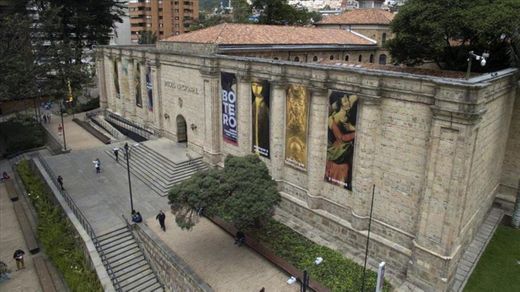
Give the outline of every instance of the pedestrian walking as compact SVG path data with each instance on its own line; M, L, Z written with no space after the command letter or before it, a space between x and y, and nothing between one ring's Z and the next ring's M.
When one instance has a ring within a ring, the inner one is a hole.
M13 257L15 259L17 267L17 270L23 269L25 268L24 261L24 256L25 252L23 250L19 249L15 251Z
M60 186L61 190L64 190L63 183L63 178L60 176L62 175L58 176L57 180Z
M101 169L101 163L99 159L100 158L95 158L97 159L93 161L96 171L96 173L100 173Z
M118 162L118 158L119 148L117 147L116 146L113 150L116 161L117 162Z
M51 114L49 113L47 113L47 122L50 123L51 123Z
M162 210L161 209L159 213L156 217L156 220L158 220L160 224L161 229L164 231L165 231L165 217L166 217Z
M42 115L44 124L47 124L47 116L44 114Z

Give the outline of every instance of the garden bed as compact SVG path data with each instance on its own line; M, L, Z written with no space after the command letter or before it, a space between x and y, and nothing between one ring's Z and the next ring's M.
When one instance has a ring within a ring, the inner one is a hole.
M324 246L318 245L285 225L270 218L263 227L246 230L246 242L248 246L285 271L301 279L304 269L309 273L311 281L309 286L316 291L329 291L361 291L363 267L346 258L338 252ZM365 291L375 291L377 274L367 269ZM217 217L211 220L232 235L236 232L235 228L230 224ZM314 264L315 257L321 257L325 260L319 265ZM385 281L384 291L390 291L390 284Z
M43 246L45 252L54 264L62 274L69 288L73 291L102 291L103 289L96 274L89 266L83 250L81 244L75 236L76 232L67 219L61 208L55 205L52 196L44 182L37 175L32 172L28 161L24 160L18 164L16 169L24 185L30 199L35 208L38 218L38 227L37 229L38 239Z

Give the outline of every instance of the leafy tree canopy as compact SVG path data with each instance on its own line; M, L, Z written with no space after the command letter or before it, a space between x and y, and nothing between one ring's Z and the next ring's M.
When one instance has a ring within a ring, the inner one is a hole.
M492 71L508 67L514 59L518 60L519 47L514 45L520 31L520 0L409 0L401 8L390 26L395 34L394 38L387 42L387 46L395 62L411 65L419 65L427 61L435 61L442 69L465 70L467 65L468 52L473 51L479 55L488 51L490 55L486 67L472 66L476 70Z
M307 24L311 24L320 20L321 20L321 15L317 12L309 12L306 8L289 5L287 0L253 0L252 5L254 9L260 11L259 23L264 24L287 24L289 25L298 24L302 25Z
M157 37L156 33L148 30L141 32L140 36L139 34L138 44L152 44L156 43L157 39Z
M11 15L5 15L0 18L0 68L2 68L2 74L0 74L0 101L8 100L21 99L35 96L37 92L36 87L35 79L37 75L37 69L31 43L31 28L32 21L27 17L21 14L13 14Z
M209 217L218 215L231 222L239 229L262 224L266 219L271 217L274 206L278 204L281 199L276 186L276 182L272 180L264 163L255 155L251 155L243 157L227 156L224 169L213 169L199 173L172 188L169 193L169 202L172 208L176 213L176 223L183 229L191 229L197 222L198 217L197 213L201 210Z

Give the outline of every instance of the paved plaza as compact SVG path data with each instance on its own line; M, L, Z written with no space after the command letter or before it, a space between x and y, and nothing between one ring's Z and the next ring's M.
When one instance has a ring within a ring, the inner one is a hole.
M13 205L8 196L4 183L0 183L0 260L6 264L11 271L10 280L0 282L0 291L8 291L35 292L42 291L33 263L32 256L29 252L24 240L18 221L15 214ZM13 258L13 254L16 249L21 249L25 251L25 264L26 268L16 272L16 264ZM1 170L6 170L10 169L7 161L3 159L0 163Z
M217 291L259 291L262 287L269 291L298 291L298 285L289 286L286 282L289 276L246 247L238 247L233 244L233 238L215 225L204 219L191 231L184 231L177 227L168 205L167 198L159 196L132 174L132 184L134 208L142 213L145 223L204 280ZM73 137L80 137L89 147L72 148L71 153L54 156L44 155L45 159L56 175L62 175L65 188L88 219L98 235L108 232L124 225L121 214L129 218L130 206L127 172L105 152L112 149L113 145L92 146L91 141L85 141L81 134L70 134L70 145L81 144L81 141L75 141ZM166 233L161 231L155 217L160 209L165 210L167 229ZM159 149L167 147L167 142L151 141L150 148ZM102 170L100 174L96 174L93 162L97 157L101 160ZM66 121L67 132L84 131L80 128L70 127ZM176 156L171 152L167 157ZM176 155L180 160L183 155ZM181 146L177 150L182 151Z

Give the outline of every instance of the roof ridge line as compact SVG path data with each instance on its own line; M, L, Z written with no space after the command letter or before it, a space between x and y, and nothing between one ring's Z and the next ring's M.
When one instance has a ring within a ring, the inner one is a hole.
M222 34L228 23L224 22L222 25L222 28L218 34L215 40L215 44L216 44L220 43L218 42Z
M357 36L367 40L373 43L373 44L377 44L377 41L362 34L355 31L351 29L348 29L346 30L352 33Z

